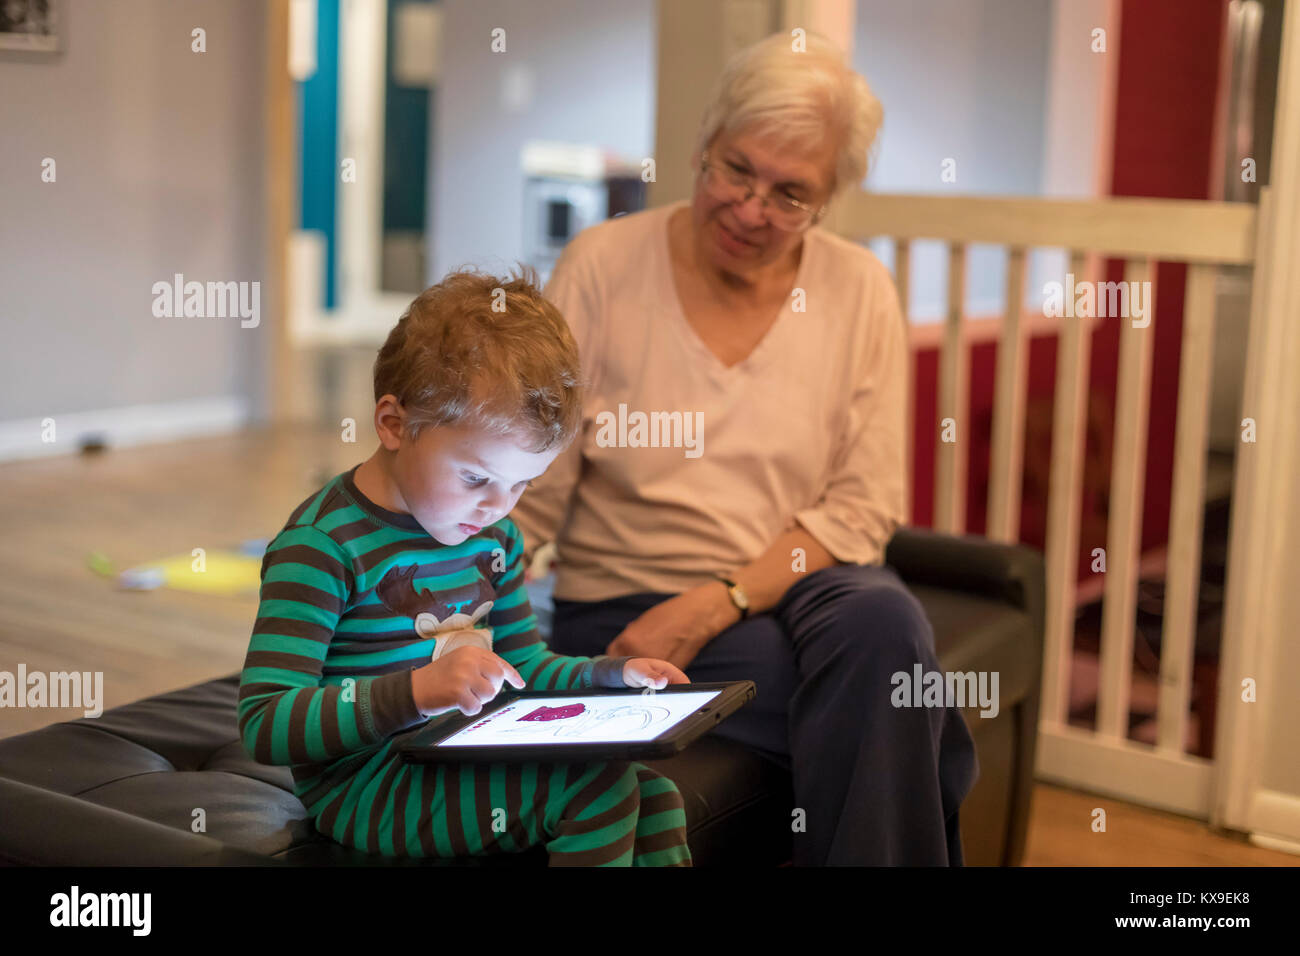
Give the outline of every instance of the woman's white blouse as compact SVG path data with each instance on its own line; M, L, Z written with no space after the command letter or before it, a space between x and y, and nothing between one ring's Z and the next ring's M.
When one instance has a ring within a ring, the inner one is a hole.
M870 251L815 227L806 233L795 288L777 321L747 359L727 369L699 338L682 313L670 269L667 220L684 202L607 221L583 231L566 248L545 291L564 315L579 345L588 387L580 436L521 498L512 516L524 533L528 551L554 539L559 550L555 597L588 602L638 592L677 593L754 561L784 531L799 524L841 562L880 563L887 541L906 514L903 443L907 350L906 328L889 271Z

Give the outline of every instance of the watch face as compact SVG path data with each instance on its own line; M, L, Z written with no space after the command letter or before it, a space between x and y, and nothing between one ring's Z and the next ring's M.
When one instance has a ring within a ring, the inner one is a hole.
M730 590L733 600L739 609L743 610L747 610L749 605L747 598L743 591L737 586L733 586Z

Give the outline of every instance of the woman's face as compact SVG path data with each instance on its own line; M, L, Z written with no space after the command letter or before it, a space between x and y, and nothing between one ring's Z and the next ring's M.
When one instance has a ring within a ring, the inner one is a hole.
M697 175L691 213L698 246L716 269L735 274L750 275L785 259L801 241L803 232L783 230L769 223L759 195L786 195L819 209L830 197L834 182L835 144L828 138L814 148L796 154L753 132L742 131L732 134L720 133L707 149L710 164L726 165L754 176L755 195L740 203L719 202L706 187L704 174Z

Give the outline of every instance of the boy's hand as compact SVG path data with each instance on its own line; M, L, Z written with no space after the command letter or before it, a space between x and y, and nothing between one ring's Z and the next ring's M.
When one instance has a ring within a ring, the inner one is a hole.
M525 688L525 682L514 667L497 655L480 647L464 645L413 671L412 688L416 706L424 716L431 717L457 709L469 717L478 714L485 703L497 696L503 683L508 682L517 689Z
M624 666L622 677L625 684L630 687L645 687L661 689L670 684L690 683L689 678L674 665L666 661L649 658L632 658Z

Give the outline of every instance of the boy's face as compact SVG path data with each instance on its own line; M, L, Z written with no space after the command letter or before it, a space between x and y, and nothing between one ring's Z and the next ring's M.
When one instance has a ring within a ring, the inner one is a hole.
M455 545L507 515L531 480L539 477L559 454L559 447L540 453L525 451L511 435L494 435L473 427L425 427L413 443L403 432L396 448L389 447L392 433L384 438L384 445L394 452L392 477L405 507L431 536L444 545Z

